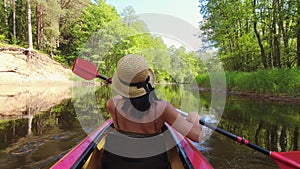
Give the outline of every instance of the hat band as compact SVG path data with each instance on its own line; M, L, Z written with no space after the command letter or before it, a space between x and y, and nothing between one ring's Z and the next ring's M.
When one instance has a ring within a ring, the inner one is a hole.
M145 81L141 82L134 83L130 83L126 82L119 78L120 82L124 84L124 85L131 86L136 86L138 89L143 87L146 91L148 93L149 93L154 89L150 83L149 84L150 78L150 76L148 76Z

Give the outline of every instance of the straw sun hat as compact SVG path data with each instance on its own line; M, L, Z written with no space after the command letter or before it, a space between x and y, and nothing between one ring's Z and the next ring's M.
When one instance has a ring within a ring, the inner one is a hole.
M152 92L150 91L154 88L151 87L154 86L155 78L155 76L152 70L148 68L148 66L146 62L143 57L138 55L133 54L127 55L120 59L117 65L117 69L113 76L112 81L112 86L115 91L119 94L125 97L130 98L136 98L144 95L148 92Z

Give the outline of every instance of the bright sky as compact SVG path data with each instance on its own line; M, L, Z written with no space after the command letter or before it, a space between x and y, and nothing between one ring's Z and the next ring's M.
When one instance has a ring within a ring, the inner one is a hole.
M190 49L197 49L200 45L200 40L195 38L195 34L199 33L198 23L202 18L199 12L200 9L198 0L106 0L107 3L113 6L117 9L118 13L122 13L124 8L131 5L134 9L137 15L142 15L142 20L144 20L150 28L149 28L152 33L154 32L161 35L165 42L168 46L173 45L177 47L184 46ZM164 14L164 16L156 15L148 15L151 14Z
M135 9L136 13L136 14L151 13L158 13L170 15L177 17L186 21L190 23L196 27L198 27L198 22L201 21L201 16L199 12L200 9L198 0L106 0L107 3L112 5L115 6L119 13L123 11L124 7L131 6Z

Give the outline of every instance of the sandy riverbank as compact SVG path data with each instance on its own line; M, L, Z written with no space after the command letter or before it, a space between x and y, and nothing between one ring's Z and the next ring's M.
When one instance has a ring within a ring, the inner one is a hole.
M46 55L35 52L31 55L26 55L26 49L13 47L4 47L0 49L0 116L19 116L28 114L30 110L32 112L44 111L59 103L63 100L71 97L71 91L72 83L71 79L72 73L70 69L66 68Z

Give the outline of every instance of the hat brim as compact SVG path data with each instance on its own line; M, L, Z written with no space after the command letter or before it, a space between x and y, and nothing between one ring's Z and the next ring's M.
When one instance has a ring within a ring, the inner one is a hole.
M134 98L142 96L146 94L146 92L144 88L138 88L135 86L130 86L126 85L120 81L117 71L116 71L113 76L112 79L112 84L113 90L119 94L125 97L130 98ZM149 83L154 87L155 80L155 76L153 71L150 69L148 69L148 74L150 78Z

